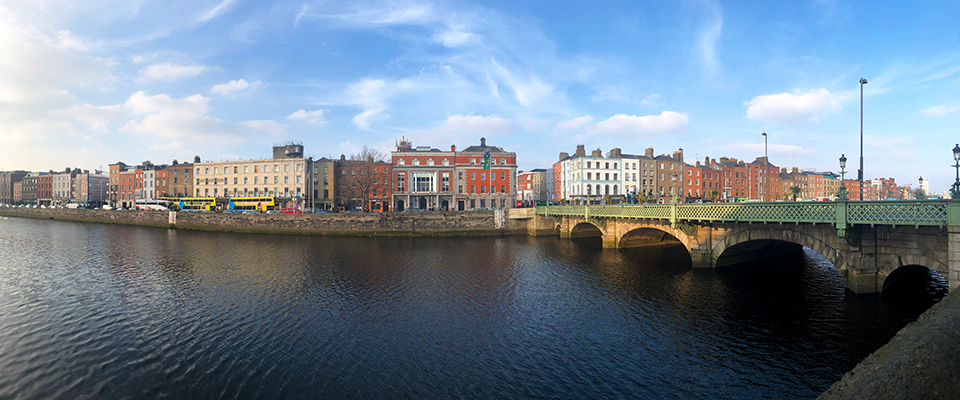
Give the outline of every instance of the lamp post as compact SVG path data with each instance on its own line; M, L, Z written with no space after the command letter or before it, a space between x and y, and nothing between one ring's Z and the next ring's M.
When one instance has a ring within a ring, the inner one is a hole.
M768 172L766 167L769 167L769 163L767 149L767 136L766 132L762 132L762 136L764 137L764 167L763 171ZM761 194L761 201L765 201L765 196L767 193L769 188L767 184L768 184L768 180L765 180L763 175L761 175L761 179L764 184L763 192Z
M956 200L960 199L960 144L957 144L953 149L953 156L956 162L954 166L956 168L957 174L956 180L951 189L951 195L952 199Z
M843 153L839 159L841 170L841 182L842 186L838 191L838 200L842 200L844 201L848 200L847 190L844 183L845 169L847 159Z
M863 155L863 85L868 83L867 79L861 78L859 82L860 82L861 99L861 119L860 123L861 127L860 138L860 167L858 177L860 189L860 200L863 201L863 180L864 176Z

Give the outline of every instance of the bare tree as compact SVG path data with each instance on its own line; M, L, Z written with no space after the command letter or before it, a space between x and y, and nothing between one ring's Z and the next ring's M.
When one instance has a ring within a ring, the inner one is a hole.
M360 153L351 155L350 160L354 161L373 162L386 162L386 155L382 152L378 150L370 148L364 145Z
M361 204L365 210L370 210L374 199L389 192L391 184L390 163L386 162L384 153L374 149L364 146L360 153L351 155L349 161L339 161L343 173L336 177L340 180L338 196L341 204L347 204L352 207Z

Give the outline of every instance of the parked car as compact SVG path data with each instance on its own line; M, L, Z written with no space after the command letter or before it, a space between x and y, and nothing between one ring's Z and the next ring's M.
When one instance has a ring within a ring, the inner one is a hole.
M279 211L282 213L292 213L297 214L302 213L302 211L297 209L289 208L284 208Z

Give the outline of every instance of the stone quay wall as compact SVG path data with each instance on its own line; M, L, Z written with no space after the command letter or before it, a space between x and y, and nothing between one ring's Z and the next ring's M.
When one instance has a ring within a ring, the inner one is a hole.
M509 210L426 212L360 213L307 214L260 214L142 211L65 209L0 208L0 215L19 217L131 225L215 231L324 235L363 236L395 235L400 236L477 236L527 234L527 220L507 217Z

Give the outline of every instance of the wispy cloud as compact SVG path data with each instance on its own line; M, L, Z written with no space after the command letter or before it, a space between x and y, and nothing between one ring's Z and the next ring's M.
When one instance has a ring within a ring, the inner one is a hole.
M142 82L149 81L168 81L197 76L210 68L202 65L181 65L170 63L163 64L155 64L149 66L140 73L138 80Z
M952 113L956 113L960 112L960 106L953 106L941 105L927 108L920 111L921 114L925 116L931 116L940 117L945 116Z
M702 2L703 10L706 15L696 45L696 53L703 67L709 76L716 76L721 72L722 66L718 58L717 51L717 44L722 33L724 21L720 4L711 0Z
M285 117L289 120L296 120L314 124L324 122L325 118L325 114L328 110L320 110L308 111L301 109Z
M234 0L224 0L216 6L206 11L197 18L197 22L206 22L215 18L221 15L228 10L231 5L236 1Z
M586 126L594 121L594 117L587 115L585 116L565 121L561 121L556 124L557 130L561 132L569 132Z
M278 136L282 134L286 131L286 125L276 121L270 120L251 120L244 122L244 125L249 128L256 130L263 131L270 133L271 135Z
M261 86L262 82L258 80L251 83L242 78L238 80L233 80L226 83L214 85L210 90L211 93L227 96L235 92L247 89L254 89Z
M239 135L229 124L208 115L209 108L208 103L210 99L198 94L178 99L162 94L151 97L142 91L131 95L123 105L124 110L135 118L123 125L119 131L133 133L141 135L171 139L194 138L216 138L231 137L235 138Z

